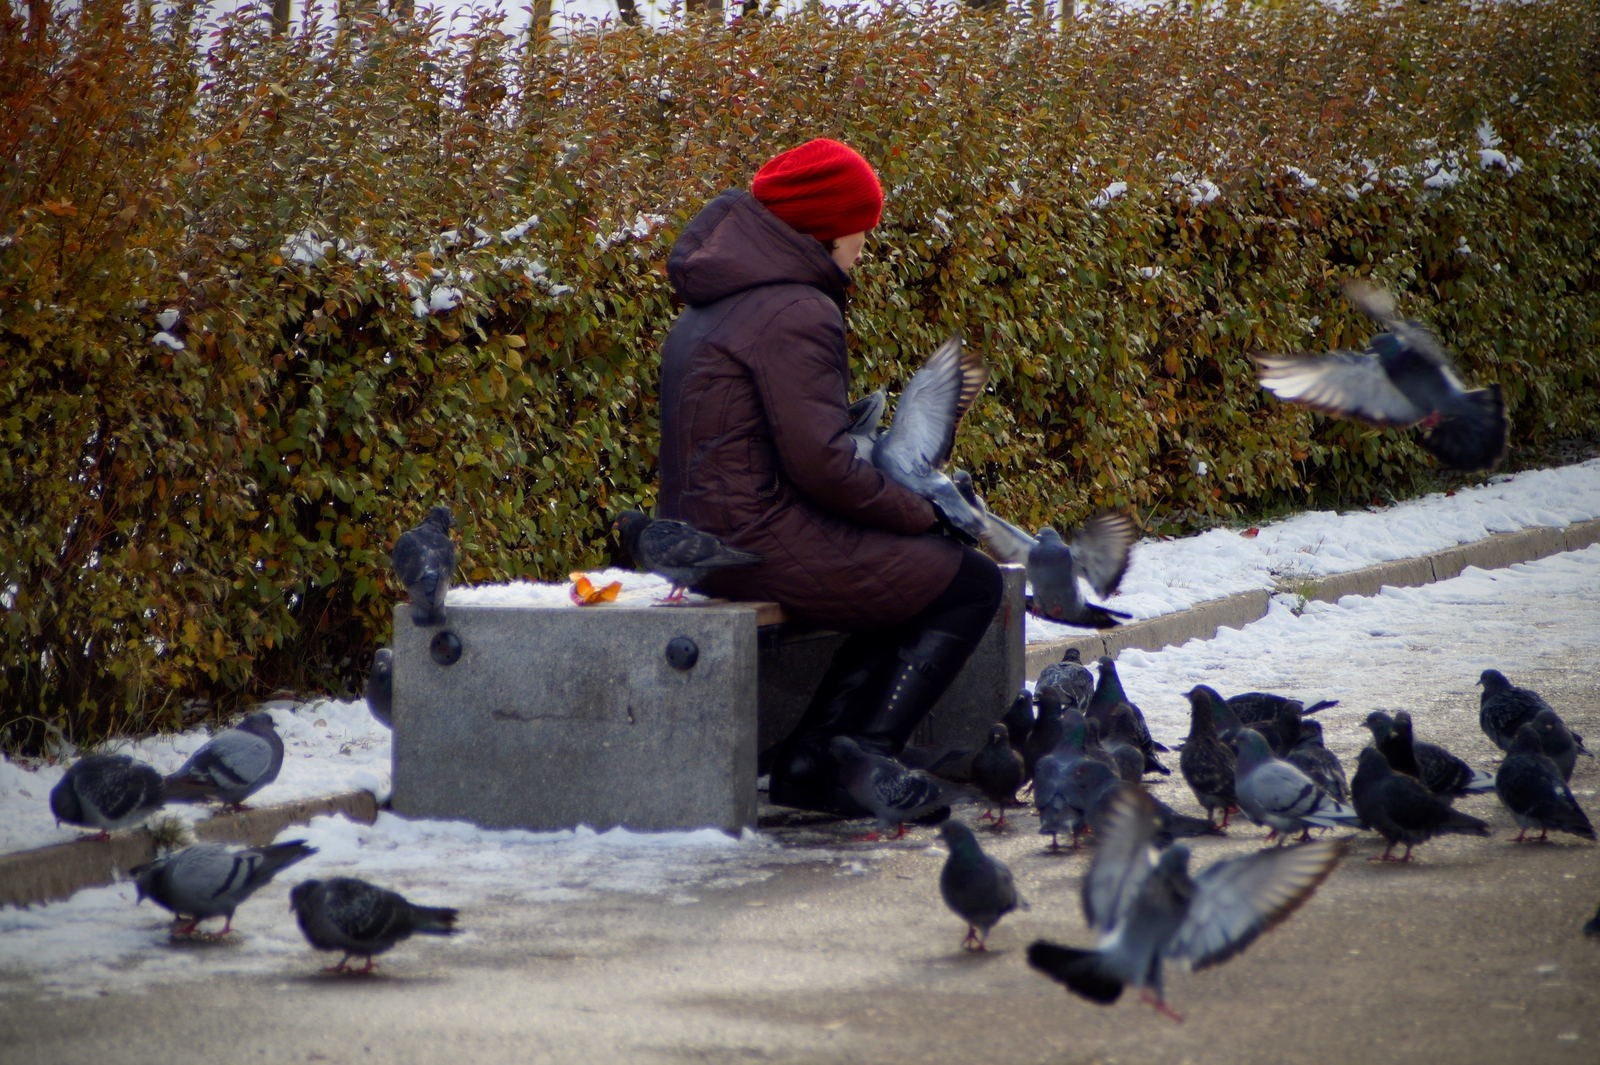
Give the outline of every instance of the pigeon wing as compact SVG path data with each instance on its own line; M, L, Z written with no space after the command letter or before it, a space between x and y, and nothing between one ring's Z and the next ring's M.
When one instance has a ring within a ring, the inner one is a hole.
M949 458L960 417L985 384L989 373L976 352L965 354L960 336L953 336L937 349L912 379L900 397L891 428L877 446L887 449L896 464L911 468L919 458L933 468L940 468Z
M846 412L849 423L846 430L849 435L871 438L877 429L886 405L886 394L881 390L876 390L849 405Z
M1217 862L1195 878L1196 890L1184 919L1162 951L1166 958L1189 961L1192 969L1197 970L1220 964L1248 947L1254 940L1292 914L1330 874L1346 850L1343 840L1321 840Z
M1082 883L1082 898L1086 923L1104 936L1122 923L1155 866L1152 845L1155 834L1155 807L1151 798L1141 789L1125 789L1112 798L1104 834L1100 838L1090 868Z
M408 587L417 583L422 577L429 560L430 553L422 538L415 531L408 531L397 539L391 557L391 564L402 585Z
M876 793L885 808L898 813L911 815L931 805L938 805L948 801L948 788L937 778L920 770L904 771L896 767L880 767L875 784Z
M977 538L981 546L991 557L1000 562L1026 566L1028 553L1036 543L1035 539L1024 531L990 512L982 498L977 494L970 475L962 470L956 470L950 478L982 526Z
M1320 354L1254 356L1261 385L1282 400L1298 403L1326 414L1344 417L1355 417L1379 426L1407 427L1421 420L1428 412L1421 410L1394 385L1375 354L1340 349Z
M192 769L183 775L187 779L224 788L236 788L252 784L268 771L272 762L273 748L266 739L242 730L232 729L215 736L191 759Z
M159 805L163 791L163 779L155 769L126 756L115 756L91 771L80 774L75 784L79 794L111 822L118 822L147 807Z
M1073 561L1079 572L1101 597L1107 597L1115 591L1128 565L1129 549L1137 536L1137 528L1129 515L1113 512L1104 512L1089 519L1071 542Z

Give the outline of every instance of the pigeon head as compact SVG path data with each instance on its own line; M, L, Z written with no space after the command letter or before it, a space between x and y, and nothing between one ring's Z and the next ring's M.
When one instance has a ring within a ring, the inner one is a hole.
M62 778L50 791L50 805L52 813L57 822L82 823L84 816L80 801L75 788L69 775Z
M957 469L949 476L966 502L976 508L978 499L974 484L968 471Z
M1042 722L1049 721L1059 718L1063 712L1063 703L1058 693L1052 689L1047 689L1037 694L1037 702L1038 710L1037 721Z
M237 727L246 731L261 735L275 732L274 720L270 712L260 711L249 715L243 719Z
M1176 844L1162 851L1158 860L1155 874L1170 878L1181 876L1187 876L1187 870L1190 857L1190 851L1188 847L1181 844Z
M1486 669L1481 674L1477 684L1483 686L1486 693L1508 689L1511 685L1507 678L1498 670Z
M1051 527L1046 526L1039 529L1035 539L1041 544L1052 546L1059 546L1064 547L1065 545L1058 533Z
M290 890L290 911L299 911L307 902L314 891L323 885L321 880L312 879L305 881Z
M1524 723L1518 729L1507 755L1542 754L1542 746L1538 731L1533 723Z
M129 875L134 879L136 890L136 905L154 895L155 883L160 871L167 864L167 859L163 858L136 867L130 870Z
M1078 647L1068 647L1064 652L1061 661L1070 663L1081 664L1081 655Z
M939 824L938 833L954 855L980 851L975 835L968 826L952 818Z
M1554 735L1564 730L1564 724L1559 716L1554 710L1546 708L1538 712L1532 722L1534 729L1542 735Z
M1218 697L1215 691L1207 686L1200 685L1193 688L1186 694L1191 706L1191 729L1198 734L1216 734L1216 727L1213 706Z
M640 536L649 522L649 518L638 510L628 510L619 515L612 527L619 532L624 547L632 557L636 557L636 548Z
M1372 733L1375 742L1380 742L1388 736L1393 726L1393 717L1381 711L1374 711L1369 713L1363 723Z
M1387 775L1392 771L1387 760L1382 753L1372 746L1368 746L1361 750L1358 757L1358 768L1369 774Z
M1409 741L1412 737L1412 720L1409 712L1401 710L1395 714L1393 720L1393 733Z
M374 654L374 658L373 671L392 669L393 661L393 652L391 648L386 647L377 649Z
M1370 338L1368 345L1369 349L1378 355L1380 359L1386 366L1391 365L1405 354L1407 348L1403 340L1395 334L1386 332L1377 334Z
M432 508L422 524L431 526L441 531L447 531L455 526L451 507L439 505Z
M993 747L1002 747L1009 746L1009 730L1005 724L997 723L991 727L988 733L988 746Z
M1319 744L1323 742L1323 728L1319 721L1303 719L1300 724L1299 740L1303 741L1312 740Z
M1240 771L1247 773L1251 768L1271 760L1273 756L1270 747L1262 734L1252 729L1245 728L1237 730L1232 738L1238 754Z

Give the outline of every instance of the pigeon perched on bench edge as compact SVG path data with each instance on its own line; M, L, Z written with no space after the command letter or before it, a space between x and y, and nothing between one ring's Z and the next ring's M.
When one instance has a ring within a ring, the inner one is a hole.
M106 839L110 831L130 827L144 821L167 800L163 777L152 767L121 754L86 756L71 766L50 793L51 811L58 821L101 830L94 838Z
M412 600L412 621L419 627L441 625L444 621L444 603L452 578L457 554L449 530L455 526L449 506L435 506L418 526L402 534L396 541L391 557L392 568Z
M166 778L168 800L174 802L218 801L236 809L243 809L243 800L276 780L284 759L284 744L276 732L271 714L262 710L249 715L237 726L217 734L192 755L180 769Z
M638 569L662 576L671 582L672 588L665 602L680 601L688 589L702 580L713 570L723 567L757 565L765 561L761 555L729 548L713 535L680 521L650 518L636 510L622 512L616 523L624 547Z

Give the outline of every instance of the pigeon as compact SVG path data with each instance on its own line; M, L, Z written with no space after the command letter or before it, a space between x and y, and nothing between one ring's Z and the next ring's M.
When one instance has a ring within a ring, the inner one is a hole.
M1122 774L1122 767L1114 756L1102 746L1100 726L1098 721L1086 718L1082 747L1085 756L1107 766L1120 778Z
M1349 803L1349 787L1345 772L1338 758L1324 746L1321 724L1315 721L1302 721L1301 726L1301 738L1283 758L1314 781L1321 788L1339 802Z
M1187 695L1191 705L1191 725L1187 738L1180 751L1180 771L1200 804L1206 811L1208 820L1214 821L1215 811L1220 808L1223 812L1222 828L1227 827L1231 809L1236 805L1235 788L1236 757L1233 751L1218 738L1212 704L1217 701L1213 690L1205 686L1196 686Z
M1579 753L1593 757L1582 744L1582 740L1570 731L1556 712L1548 708L1538 712L1533 719L1533 725L1540 738L1542 752L1556 764L1564 780L1569 782Z
M1531 723L1539 711L1551 708L1539 694L1529 689L1512 686L1507 678L1497 670L1489 669L1483 671L1478 682L1484 689L1480 697L1480 725L1485 734L1503 751L1508 751L1519 727L1525 723Z
M1215 689L1202 685L1209 698L1208 704L1215 730L1219 738L1231 744L1231 737L1246 727L1236 712Z
M1040 820L1039 834L1052 836L1050 851L1059 850L1059 833L1070 833L1072 851L1080 848L1079 836L1089 826L1087 820L1089 801L1101 785L1118 780L1114 771L1103 764L1087 759L1081 751L1065 746L1039 760L1034 781L1034 804Z
M627 510L620 515L616 523L624 547L637 569L665 577L671 584L671 590L664 602L680 602L689 588L703 580L712 570L725 567L758 565L765 561L761 555L728 548L718 538L680 521L649 518L638 510Z
M444 624L444 604L455 566L456 550L448 531L455 526L450 507L436 505L418 526L402 534L395 543L391 559L393 569L412 600L412 620L419 628Z
M1280 708L1274 720L1245 726L1242 722L1239 728L1248 727L1261 734L1268 742L1269 747L1277 757L1286 757L1287 752L1299 741L1302 732L1301 705L1298 701L1287 700Z
M1385 427L1422 427L1419 443L1449 468L1465 471L1488 470L1497 464L1505 453L1509 425L1499 384L1467 392L1439 341L1420 322L1397 318L1392 296L1380 290L1354 282L1345 288L1349 300L1387 330L1370 338L1365 351L1335 350L1319 355L1254 356L1262 386L1276 396L1334 416L1355 418Z
M300 839L262 847L237 849L216 843L201 843L131 870L140 903L147 897L175 915L172 936L192 934L200 921L220 915L227 917L221 936L231 932L231 921L237 907L281 871L318 851Z
M877 390L852 403L847 409L848 426L846 430L856 450L857 457L870 465L872 461L881 419L886 407L887 397L883 390Z
M1075 710L1068 711L1052 693L1046 693L1039 697L1038 715L1029 734L1023 751L1026 779L1033 779L1038 761L1053 751L1060 742L1066 727L1065 715L1070 712L1079 718L1083 716Z
M380 648L375 652L373 664L365 689L364 698L374 718L387 727L392 727L393 669L393 651L389 648Z
M1361 751L1351 790L1354 808L1364 827L1371 828L1384 838L1387 845L1379 861L1410 861L1412 847L1440 834L1451 833L1489 835L1487 823L1452 809L1447 801L1428 789L1413 777L1396 772L1378 749L1367 747ZM1391 856L1395 843L1404 843L1406 853L1397 859Z
M1600 909L1597 909L1595 916L1588 921L1583 927L1583 933L1589 936L1600 937Z
M965 790L920 770L908 770L893 759L863 750L852 738L837 735L830 742L830 748L840 768L841 783L850 796L876 816L878 829L862 838L876 840L880 831L894 825L897 830L892 839L898 839L905 835L905 822L914 820L958 801L970 800L973 796Z
M337 877L325 881L308 879L290 891L290 906L307 941L317 950L345 952L339 964L323 971L371 973L374 957L414 934L445 935L456 934L457 909L424 907L410 903L399 894L355 878ZM364 957L367 965L359 970L346 970L350 957Z
M1252 726L1256 724L1276 721L1280 710L1288 701L1301 702L1282 695L1259 692L1248 692L1225 699L1226 703L1243 725ZM1321 700L1301 710L1302 715L1310 715L1338 705L1338 700Z
M1015 698L1001 721L1007 728L1009 741L1012 747L1020 753L1024 750L1026 742L1034 724L1033 696L1024 688Z
M1186 961L1194 971L1222 963L1247 948L1259 935L1286 919L1328 877L1343 854L1343 841L1318 841L1217 862L1192 878L1189 873L1190 850L1181 844L1155 854L1156 821L1150 801L1139 789L1124 786L1117 796L1081 889L1085 919L1100 941L1095 949L1072 948L1037 939L1028 949L1029 964L1088 1000L1106 1005L1118 1000L1126 984L1141 987L1153 1008L1179 1022L1184 1019L1165 1004L1161 973L1164 960Z
M1068 648L1060 662L1047 665L1041 671L1035 685L1035 693L1049 692L1055 695L1063 705L1072 707L1082 712L1086 711L1095 688L1094 676L1080 663L1077 648Z
M1118 707L1125 706L1131 711L1136 728L1137 744L1145 758L1144 771L1170 775L1170 770L1155 757L1156 752L1165 752L1169 749L1153 740L1141 710L1128 698L1111 657L1103 655L1096 660L1100 673L1099 680L1085 714L1101 721L1102 733L1110 736L1112 729L1112 716Z
M166 778L168 801L177 802L218 801L236 810L247 809L243 800L276 780L284 759L284 744L276 732L271 713L262 711L248 715L238 726L215 735L190 757L180 769Z
M1303 839L1309 839L1309 827L1359 827L1362 822L1355 810L1335 800L1291 764L1273 756L1264 738L1252 729L1243 729L1237 735L1238 756L1235 771L1235 792L1240 810L1255 823L1270 827L1269 841L1275 837L1281 847L1291 832L1300 831Z
M931 501L951 525L975 540L983 535L985 525L954 483L942 470L952 451L959 421L986 384L990 371L976 351L966 351L958 334L939 347L912 379L900 397L890 429L875 438L871 462L890 479Z
M1139 749L1137 724L1130 706L1123 704L1112 712L1110 734L1102 742L1103 747L1116 763L1119 774L1123 779L1133 783L1139 783L1145 771L1145 754Z
M145 820L166 801L165 781L157 770L126 755L88 755L72 765L50 792L50 807L57 821L101 830L93 839L108 839L110 831L130 827Z
M973 757L970 768L970 778L991 806L1000 812L994 822L997 829L1005 824L1005 808L1016 804L1016 793L1024 781L1025 765L1023 758L1011 745L1006 724L995 724L989 731L987 744ZM990 811L985 811L984 818L991 817Z
M1514 842L1525 842L1527 830L1535 828L1541 830L1537 842L1544 842L1552 829L1594 840L1596 836L1589 820L1576 801L1556 764L1543 754L1539 734L1532 723L1519 727L1508 753L1496 774L1496 793L1510 810L1521 829Z
M1485 793L1494 789L1493 776L1474 769L1462 760L1438 745L1415 742L1411 716L1402 710L1392 717L1375 711L1368 715L1367 724L1374 734L1376 748L1395 771L1415 777L1426 787L1437 795L1450 796Z
M940 824L939 833L950 850L940 875L940 892L947 906L968 924L968 932L962 946L971 951L985 951L987 935L1003 916L1025 905L1016 888L1011 870L1003 862L984 853L970 827L952 819Z

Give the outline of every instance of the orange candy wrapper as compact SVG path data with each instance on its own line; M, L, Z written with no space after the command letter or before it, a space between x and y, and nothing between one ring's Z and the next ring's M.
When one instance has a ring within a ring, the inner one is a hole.
M622 588L621 581L616 581L597 589L584 573L573 573L569 575L573 583L570 595L574 603L579 606L586 606L615 601Z

